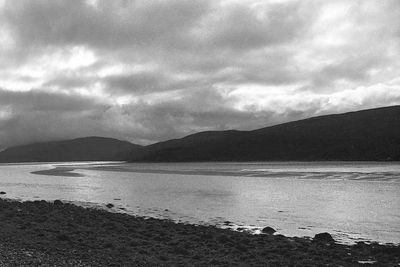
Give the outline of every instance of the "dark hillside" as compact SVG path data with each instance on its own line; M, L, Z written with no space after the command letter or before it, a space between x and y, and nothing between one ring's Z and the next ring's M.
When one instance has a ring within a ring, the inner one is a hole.
M251 161L280 160L297 160L301 161L316 160L400 160L400 106L395 106L333 115L322 116L278 125L251 131L221 131L197 133L183 138L162 142L144 147L130 156L130 161L154 161Z
M110 138L96 137L86 137L70 140L41 143L12 147L0 152L0 162L22 162L73 161L113 160L122 160L126 159L128 152L138 149L141 146L132 144L131 143Z

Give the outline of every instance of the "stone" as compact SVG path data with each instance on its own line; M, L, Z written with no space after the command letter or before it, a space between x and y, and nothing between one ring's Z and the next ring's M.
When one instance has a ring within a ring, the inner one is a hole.
M1 190L0 195L3 195L7 193L3 191L2 191Z
M329 233L325 232L323 233L319 233L314 236L313 240L319 242L330 243L335 242L335 241L331 235Z
M114 205L110 203L109 203L105 206L110 209L114 207Z
M271 235L275 233L277 231L271 227L268 226L268 227L263 228L261 231L262 233Z
M59 200L55 200L53 203L53 204L58 206L63 205L63 202Z

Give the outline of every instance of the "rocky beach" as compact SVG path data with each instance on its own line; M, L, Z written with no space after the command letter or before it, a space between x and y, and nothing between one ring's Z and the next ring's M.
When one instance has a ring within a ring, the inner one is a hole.
M69 203L38 201L19 202L7 199L0 199L0 266L398 266L400 262L400 245L372 243L368 244L360 242L355 245L347 245L339 244L330 239L330 234L317 235L313 238L287 237L273 233L273 229L267 228L264 234L257 235L209 226L193 225L157 219L139 217L97 209L80 207Z

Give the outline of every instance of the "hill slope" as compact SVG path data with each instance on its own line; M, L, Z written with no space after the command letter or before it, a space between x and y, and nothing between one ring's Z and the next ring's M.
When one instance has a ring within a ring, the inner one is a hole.
M400 160L400 106L393 106L384 108L373 109L334 115L322 116L278 125L251 131L226 131L202 132L179 139L171 140L144 147L131 154L130 161L166 162L171 161L254 161L279 160Z
M70 140L41 143L12 147L0 152L0 162L22 162L71 161L89 161L98 160L102 161L107 160L122 160L126 159L128 153L141 147L128 142L110 138L96 137L86 137Z

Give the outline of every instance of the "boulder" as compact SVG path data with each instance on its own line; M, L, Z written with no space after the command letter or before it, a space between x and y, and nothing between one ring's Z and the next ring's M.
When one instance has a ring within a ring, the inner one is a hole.
M7 193L3 191L0 191L0 195L3 195Z
M58 206L63 205L63 202L59 200L55 200L53 203L53 204Z
M277 231L271 227L270 228L269 226L264 228L260 231L264 234L268 234L271 235L275 233Z
M331 235L329 233L325 232L323 233L319 233L314 236L313 240L318 242L331 243L335 242L335 241Z
M113 209L114 205L110 203L109 202L106 206L106 207L111 209L112 207Z

